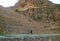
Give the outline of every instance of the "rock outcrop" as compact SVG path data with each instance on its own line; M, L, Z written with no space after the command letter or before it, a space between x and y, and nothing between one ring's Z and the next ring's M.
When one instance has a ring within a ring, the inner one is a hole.
M10 8L8 8L0 7L0 32L2 32L10 34L40 34L53 33L60 33L59 29L60 31L60 20L59 22L60 18L60 15L59 17L60 13L60 8L59 10L60 6L55 4L54 4L47 0L19 0L17 4L16 2L16 5Z
M55 4L48 0L23 0L25 1L21 0L23 1L20 0L16 3L15 8L14 10L20 14L22 13L23 15L33 18L35 20L37 20L37 22L42 22L46 24L46 23L51 24L49 25L53 27L51 28L55 28L55 27L58 26L57 29L59 26L58 25L60 25L60 20L59 22L60 18L60 4ZM54 26L52 26L53 24ZM55 26L55 25L56 25L56 26Z
M42 20L46 21L49 20L56 21L56 14L58 13L55 13L59 10L56 8L56 4L53 3L48 0L19 0L16 4L14 10L19 13L21 13L30 17L31 17L36 20L41 20L44 21Z
M43 8L47 6L48 2L48 0L19 0L18 4L17 2L15 6L16 8L15 9L20 12L26 15L33 17L31 16L36 15L37 17L38 13L40 13L39 9L40 11L42 6L42 8ZM23 13L23 12L24 12L25 13ZM26 13L27 13L28 14L26 14Z

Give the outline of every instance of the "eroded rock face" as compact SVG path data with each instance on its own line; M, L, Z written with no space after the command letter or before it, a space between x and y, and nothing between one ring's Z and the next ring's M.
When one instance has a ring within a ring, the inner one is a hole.
M35 20L39 20L36 22L40 21L38 22L42 22L43 20L43 24L45 22L49 22L48 24L47 24L48 26L50 22L51 23L50 25L51 25L56 23L57 22L58 22L59 19L60 21L60 16L59 18L60 14L60 5L57 5L53 3L48 0L18 0L20 1L16 3L15 8L14 10L20 14L22 14L32 18ZM57 24L57 25L60 24L60 23L58 23ZM56 26L54 25L54 26L55 28ZM46 23L44 24L45 26ZM52 27L53 27L53 26L52 26Z
M57 9L55 4L52 4L54 3L47 1L49 0L20 0L16 3L15 8L14 10L19 13L22 14L26 15L33 18L33 19L38 20L44 20L45 21L50 20L55 21L56 19L56 15L55 17L57 10L55 9Z
M16 5L16 9L18 9L20 11L24 11L30 8L38 8L37 4L39 3L37 1L39 0L19 0L19 1Z
M41 6L41 5L45 5L46 7L47 3L48 3L48 0L19 0L16 4L15 6L16 6L16 8L20 8L21 9L21 8L24 8L26 11L27 9L25 9L25 8L38 8L39 7L39 5ZM42 4L40 5L40 4ZM20 11L21 11L21 10Z
M31 30L33 34L41 34L41 33L44 34L44 33L46 34L46 33L60 33L60 31L58 31L58 30L60 30L60 23L57 21L55 22L55 20L57 20L57 19L60 20L59 14L60 15L60 10L59 9L60 8L59 5L57 6L55 4L52 4L52 3L48 3L48 0L45 0L45 1L44 0L24 0L22 1L22 0L20 0L15 6L12 7L12 10L9 7L7 10L6 8L0 7L0 30L1 32L8 33L8 34L31 34ZM59 7L58 9L56 7ZM38 20L38 21L35 21L35 20ZM42 1L42 4L41 1ZM32 20L35 19L35 20ZM45 4L45 3L47 3ZM32 18L34 18L32 19ZM41 21L41 20L43 20ZM54 20L52 21L52 20ZM58 12L57 11L58 11ZM56 31L57 30L57 31Z
M18 10L18 11L23 13L24 12L28 12L26 13L28 14L24 13L25 14L31 17L31 16L36 15L35 12L36 14L37 12L37 16L40 11L38 10L42 10L39 8L43 7L42 8L46 7L47 3L48 5L48 0L18 0L20 1L16 4L16 8L14 9Z

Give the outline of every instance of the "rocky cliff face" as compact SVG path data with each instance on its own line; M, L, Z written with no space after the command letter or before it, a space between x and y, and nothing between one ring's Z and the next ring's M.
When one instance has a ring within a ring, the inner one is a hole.
M31 34L31 30L33 34L43 34L46 33L44 34L49 33L60 33L59 29L60 31L60 20L59 22L60 18L60 5L56 4L54 4L51 2L47 0L19 0L16 4L15 6L8 8L0 7L0 31L5 33L12 34Z
M31 17L36 20L54 20L55 21L56 20L54 15L56 14L54 14L56 9L55 6L55 4L51 4L48 0L19 0L17 4L16 2L15 9L16 11L23 14ZM53 16L54 16L54 17L53 18Z
M24 1L22 0L23 1L19 0L20 1L16 3L15 7L15 11L19 13L20 14L22 14L29 17L33 18L33 19L38 21L36 22L44 22L42 23L46 22L45 25L47 23L51 25L54 25L55 28L55 24L57 27L60 23L59 19L60 21L60 5L52 3L51 1L47 0L27 0L29 1L25 0Z
M45 11L46 8L45 8L47 6L48 3L48 0L19 0L19 2L16 4L16 8L15 9L21 13L25 14L26 15L30 16L31 18L32 16L39 17L38 15L41 15L43 11L43 9L40 8L44 8ZM44 13L46 12L44 11ZM41 11L42 11L42 12ZM41 14L40 14L41 13Z
M36 20L43 20L41 21L45 20L43 21L47 20L45 21L49 20L56 21L56 12L59 10L55 7L57 6L48 0L20 0L16 3L15 8L14 10L19 13L21 13L30 17L31 17Z

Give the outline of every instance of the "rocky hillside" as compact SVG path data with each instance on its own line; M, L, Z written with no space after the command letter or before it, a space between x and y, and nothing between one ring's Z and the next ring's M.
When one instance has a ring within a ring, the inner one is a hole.
M15 9L13 10L19 13L21 13L27 16L31 17L36 20L40 20L44 21L42 20L46 21L51 20L52 21L56 21L56 20L58 16L55 15L60 11L58 11L59 9L58 10L59 6L57 6L57 5L53 3L48 0L19 0L13 8Z
M44 22L42 23L47 22L54 24L55 26L56 22L59 26L60 22L59 19L60 21L60 4L55 4L48 0L19 0L16 4L12 9L16 12L19 12L17 13L22 14L31 18L37 21L38 22Z
M16 7L15 10L20 13L24 13L22 14L32 17L36 18L35 19L41 16L42 15L43 17L42 13L42 11L44 14L45 12L46 11L43 12L43 10L42 8L44 8L44 10L47 9L45 7L47 6L48 2L48 0L21 0L23 1L19 0L18 4L17 2L15 6ZM40 15L40 13L41 13L41 14Z
M3 8L4 7L0 7L0 28L1 32L10 33L28 33L28 30L33 29L31 28L35 28L32 30L37 29L41 27L42 28L42 26L40 26L40 24L32 19L30 19L30 18L25 16L21 14L19 14L11 10Z
M60 33L59 29L60 31L60 20L59 22L60 18L60 15L59 17L60 13L60 8L59 10L60 6L57 4L55 4L47 0L19 0L16 4L15 6L7 8L1 7L0 8L0 32L2 32L10 34L32 34L30 33L35 34L39 34L44 33L42 34L47 33Z

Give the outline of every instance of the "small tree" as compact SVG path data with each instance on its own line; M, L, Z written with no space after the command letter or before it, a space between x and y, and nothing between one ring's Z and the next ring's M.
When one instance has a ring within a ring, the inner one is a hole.
M19 12L17 9L14 11Z

